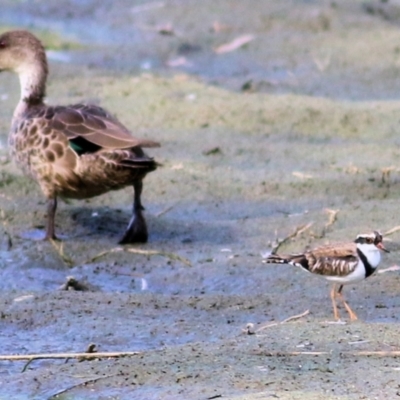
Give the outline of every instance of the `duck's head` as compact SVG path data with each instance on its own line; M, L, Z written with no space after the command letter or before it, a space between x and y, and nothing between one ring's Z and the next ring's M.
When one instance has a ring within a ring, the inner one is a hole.
M34 35L27 31L19 30L6 32L0 35L0 71L5 70L14 71L20 75L32 70L40 69L47 74L47 64L45 51L42 44Z

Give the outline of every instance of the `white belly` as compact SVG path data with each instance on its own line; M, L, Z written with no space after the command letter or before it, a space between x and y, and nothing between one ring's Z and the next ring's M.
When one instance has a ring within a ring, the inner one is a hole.
M346 276L325 276L323 277L332 282L343 284L357 283L365 279L365 269L363 263L360 261L353 272Z

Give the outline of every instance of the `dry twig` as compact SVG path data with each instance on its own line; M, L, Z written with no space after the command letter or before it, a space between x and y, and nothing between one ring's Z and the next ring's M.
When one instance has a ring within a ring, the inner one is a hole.
M325 229L331 226L336 222L337 218L337 214L338 214L340 210L329 209L325 209L325 210L328 214L328 221L325 225Z
M167 207L163 210L156 214L155 217L157 218L165 214L171 210L175 207L175 204L174 204L172 205L171 205Z
M218 54L220 54L234 51L247 44L255 39L255 36L251 34L246 34L248 35L243 35L238 37L232 41L214 48L214 52Z
M313 177L313 175L304 173L297 171L293 171L292 174L294 176L301 179L312 179Z
M384 238L385 237L391 235L396 232L399 231L400 231L400 224L399 226L395 226L395 227L388 230L387 232L383 233Z
M325 237L326 233L331 226L336 222L337 218L337 214L338 214L340 210L328 209L323 210L328 213L328 221L324 226L322 229L321 233L319 235L315 234L313 234L314 238L316 238L321 239Z
M65 393L77 387L86 385L90 383L94 383L100 380L109 378L119 375L117 374L113 374L109 375L106 375L89 379L86 379L86 380L73 385L66 388L55 393L48 398L48 400L54 399L59 397L60 395Z
M93 262L100 258L105 256L109 254L123 251L132 253L137 254L149 256L164 256L173 260L179 261L188 266L191 267L191 264L189 260L174 253L167 252L156 250L147 250L128 247L117 247L99 253L86 261L84 264L88 264Z
M179 261L188 266L191 267L191 264L189 260L174 253L156 250L148 250L140 249L129 247L117 247L109 250L103 251L99 253L82 263L83 264L88 264L93 262L100 258L112 253L121 252L129 252L135 254L150 256L163 256L173 260ZM69 267L73 267L76 263L71 257L67 256L64 252L64 247L62 242L58 245L56 241L52 240L51 239L51 243L64 263Z
M306 310L306 311L300 314L289 317L282 321L278 322L267 323L267 324L262 326L255 330L254 329L254 324L251 323L247 324L246 329L242 331L248 334L255 334L267 328L269 328L275 326L284 324L291 321L299 319L309 314L309 310Z
M61 259L68 267L72 267L74 264L74 260L68 256L64 253L64 243L62 242L58 245L56 241L52 239L49 240L57 252Z
M90 343L87 348L86 352L83 354L93 354L97 352L96 345L97 344L91 343ZM29 365L34 361L38 359L42 359L42 357L39 358L35 357L34 357L29 359L23 368L21 372L25 372ZM89 359L85 358L78 358L78 361L81 362ZM67 363L70 357L62 357L66 359L65 362Z
M88 360L96 358L116 358L129 357L139 355L143 353L139 352L107 352L89 353L86 352L82 353L50 353L36 354L14 355L0 355L0 361L15 361L47 359L81 359Z
M393 265L393 266L383 269L379 269L378 272L378 273L382 274L380 273L392 272L400 270L400 266L396 265Z
M330 351L299 351L287 352L279 351L275 352L263 351L257 351L255 354L270 357L277 357L300 356L320 356L331 355L334 353ZM342 352L338 353L342 356L353 357L400 357L400 351L350 351L348 352Z
M290 240L298 236L303 233L310 228L313 224L313 222L310 222L310 223L296 227L294 231L290 234L282 239L278 239L276 240L276 244L272 247L271 252L271 254L276 254L276 253L281 246L286 243Z

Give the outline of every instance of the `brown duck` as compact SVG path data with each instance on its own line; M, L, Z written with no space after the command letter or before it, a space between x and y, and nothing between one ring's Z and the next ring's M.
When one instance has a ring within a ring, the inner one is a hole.
M124 125L102 108L94 105L46 106L44 102L48 66L44 47L36 37L27 31L11 31L0 35L0 71L7 70L16 72L19 76L21 87L21 97L13 115L9 137L9 144L12 157L25 173L37 181L48 201L48 213L45 239L56 239L54 223L58 196L67 198L84 199L132 185L134 189L133 215L120 243L146 242L148 237L147 228L142 211L141 196L144 176L157 168L157 163L143 152L142 147L159 147L158 143L133 137Z

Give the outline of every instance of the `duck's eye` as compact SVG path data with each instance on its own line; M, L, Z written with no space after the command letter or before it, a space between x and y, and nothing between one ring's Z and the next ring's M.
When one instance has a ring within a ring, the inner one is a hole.
M366 241L367 244L372 244L373 242L374 241L370 238L367 238Z
M3 48L7 47L7 45L5 41L3 40L4 41L0 41L0 49L4 49Z

